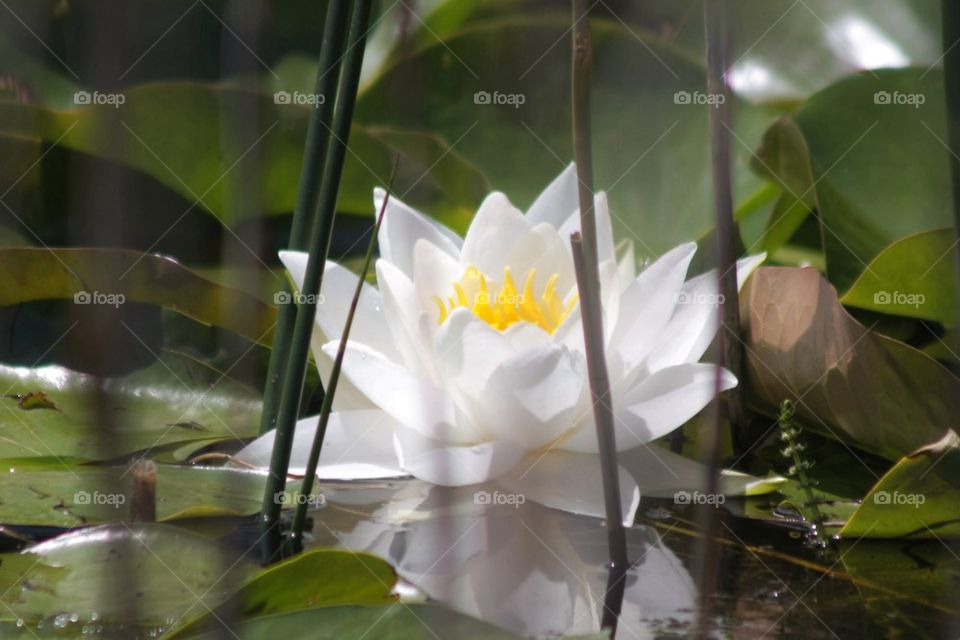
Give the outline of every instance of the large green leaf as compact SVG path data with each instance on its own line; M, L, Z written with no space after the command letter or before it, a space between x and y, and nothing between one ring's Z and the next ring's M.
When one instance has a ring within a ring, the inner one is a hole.
M265 213L291 212L294 206L310 107L299 104L275 104L275 96L225 86L168 82L131 87L122 92L122 104L92 104L61 111L11 102L0 102L0 130L36 136L68 148L117 161L145 172L231 226L250 210L247 202L238 199L257 193ZM369 130L357 124L351 134L339 205L342 211L372 214L372 188L386 183L395 157L399 154L401 170L393 187L419 204L455 211L460 203L476 201L488 187L483 177L435 134ZM236 121L236 110L255 107L261 115L261 126L250 139L239 140L239 133L224 136L223 128ZM259 176L259 182L250 187L250 176Z
M13 396L43 392L59 409L42 408L24 409L16 398L0 398L0 459L42 458L96 460L169 445L229 437L242 438L255 436L258 431L260 400L257 394L186 358L167 355L149 367L120 378L107 379L103 385L108 397L105 408L114 423L113 432L105 433L95 413L91 393L97 383L94 377L54 365L31 368L0 366L0 387Z
M259 298L238 289L223 286L202 277L171 258L126 250L77 248L73 249L9 248L0 250L0 307L34 300L55 299L75 300L82 304L98 303L122 305L126 302L138 302L166 307L206 324L227 328L255 342L269 344L276 319L276 310Z
M489 624L435 605L397 603L388 607L339 606L262 617L230 626L237 635L248 640L274 640L279 637L306 638L317 640L338 640L366 638L381 640L410 640L414 638L432 638L436 640L520 640L518 636ZM222 629L188 637L196 640L220 638ZM608 637L606 633L588 637L583 636L571 637L571 640L602 640Z
M27 622L49 619L59 613L77 616L64 628L72 628L77 632L91 621L109 625L135 615L140 625L169 626L182 617L214 607L221 602L245 579L255 571L253 563L204 538L167 525L121 525L85 529L63 535L26 550L22 555L4 553L0 567L0 618L16 617ZM136 589L126 589L125 580Z
M433 39L398 57L361 95L356 116L365 124L434 130L487 175L495 188L505 192L521 207L525 207L573 157L570 133L569 15L525 17L474 23L445 37L443 43ZM635 238L638 252L658 254L685 240L702 236L712 227L711 191L706 104L681 104L687 96L692 103L704 98L706 72L701 64L654 35L630 30L615 21L594 21L593 138L597 189L608 189L618 233ZM735 106L737 136L746 141L758 140L771 116L738 101ZM734 145L738 199L754 192L759 184L746 167L751 152L739 142ZM491 104L483 104L484 92L489 93ZM509 99L518 104L495 104Z
M4 492L0 508L0 523L8 524L68 528L128 520L131 496L131 479L125 468L78 466L65 467L55 464L37 465L9 463L3 479ZM260 510L265 483L264 475L232 469L157 465L157 519L164 520L179 518L230 515L252 515Z
M760 157L764 170L773 173L792 190L792 194L805 200L812 196L821 223L828 278L842 291L846 290L884 248L907 235L945 227L951 223L952 211L943 91L943 74L937 69L903 69L861 73L842 80L811 97L792 119L780 120L774 128L799 129L804 144L779 145L776 149L763 149ZM786 139L794 134L768 132L765 141L775 138ZM772 159L773 153L788 154L786 158Z
M960 537L960 438L953 430L938 442L922 448L898 461L875 485L841 531L841 536L887 538L910 537L932 538L937 537Z
M793 400L804 423L839 437L847 435L862 447L892 460L942 437L960 414L960 381L938 362L908 345L869 330L852 318L837 300L836 291L815 270L779 267L761 267L747 282L741 296L741 316L745 324L744 334L749 390L773 415L783 399Z
M955 239L953 229L939 229L910 236L895 242L878 254L840 301L847 305L884 313L937 321L950 326L957 325L956 288L954 269Z
M343 605L380 605L395 602L397 597L391 593L397 579L396 573L388 563L373 555L338 549L313 549L269 567L256 575L227 600L218 610L207 613L176 632L171 637L191 636L201 630L219 627L218 620L230 617L245 619L320 607Z

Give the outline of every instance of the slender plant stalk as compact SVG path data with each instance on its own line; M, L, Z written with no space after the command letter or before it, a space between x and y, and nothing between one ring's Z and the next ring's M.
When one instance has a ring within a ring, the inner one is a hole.
M598 246L594 205L592 159L591 93L592 44L587 0L573 0L573 6L572 103L573 133L574 150L579 186L578 192L581 228L585 258L585 266L589 269L590 281L599 285Z
M809 476L808 472L814 465L813 461L802 455L806 448L800 441L801 428L794 423L795 409L790 400L784 400L781 404L778 419L781 440L786 444L785 448L781 451L782 455L792 463L787 474L795 478L798 485L803 491L805 500L801 510L801 515L810 522L810 530L807 539L820 549L826 548L827 544L826 539L822 535L824 522L824 518L819 508L817 499L813 492L813 488L817 485L817 481Z
M611 635L615 634L625 592L628 561L622 510L610 383L606 364L601 306L599 288L591 285L584 244L580 232L571 235L571 245L579 294L589 380L602 469L610 568L601 626L611 630Z
M324 167L318 202L318 214L309 233L309 255L302 289L303 303L298 304L290 350L285 366L282 382L283 391L277 418L277 430L271 460L271 468L263 503L263 561L268 564L281 556L282 538L279 526L282 505L277 495L284 490L295 426L301 400L316 312L316 306L332 232L335 211L362 63L372 0L356 0L352 6L347 50L337 88L333 119L332 136L328 157Z
M729 420L735 449L741 450L745 447L740 435L743 413L741 390L743 385L741 372L742 350L736 335L740 325L736 267L735 237L738 232L733 215L732 176L730 141L731 133L731 97L726 81L728 37L726 22L727 9L726 0L704 0L704 13L707 54L707 91L716 98L708 109L718 266L718 289L721 294L718 334L720 350L715 389L716 399L714 404L715 427L709 431L707 440L708 470L706 494L713 495L719 494L721 433L725 417ZM719 510L708 505L700 511L705 534L698 549L698 588L700 596L699 619L696 632L702 637L709 637L712 617L712 596L716 587L720 550L714 539L719 519ZM720 399L722 367L731 370L741 383Z
M951 174L954 217L955 244L956 250L954 255L956 280L960 283L960 46L956 46L960 39L960 4L954 0L942 0L942 12L945 88L949 146L951 153L949 157ZM960 287L957 287L956 305L960 310Z
M572 0L572 117L574 152L577 170L581 232L572 235L571 242L579 294L588 370L602 468L610 567L601 625L615 635L624 596L628 561L620 498L620 489L610 382L605 356L605 345L601 305L597 234L594 203L592 160L591 95L592 43L587 0Z
M323 102L311 113L298 188L298 193L288 245L293 250L304 251L306 236L315 216L324 162L328 152L330 136L330 124L334 103L334 92L343 55L343 36L346 26L345 2L328 2L315 85L316 94L324 96ZM297 309L292 303L280 306L268 367L268 373L264 390L260 429L261 435L275 429L282 388L282 373L289 350ZM292 300L289 282L283 281L283 292L287 300Z
M352 299L322 404L318 426L312 444L300 491L303 496L310 497L315 479L323 442L332 409L332 405L339 379L352 325L377 241L385 212L389 200L396 169L396 162L388 185L386 195L381 205ZM305 526L308 500L297 501L297 510L292 529L291 539L295 550L301 546L303 530Z

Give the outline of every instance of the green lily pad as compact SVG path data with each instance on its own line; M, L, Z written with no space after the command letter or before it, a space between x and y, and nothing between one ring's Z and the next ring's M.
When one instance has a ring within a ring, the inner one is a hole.
M903 537L936 538L960 537L960 438L953 430L939 441L922 448L898 461L871 490L841 532L844 537L898 538Z
M876 256L840 301L846 305L884 313L937 321L949 326L957 326L956 287L954 272L955 238L953 229L940 229L906 237L893 243Z
M520 637L492 625L435 605L397 603L388 607L339 606L261 617L230 626L237 635L248 640L274 640L278 637L307 637L317 640L341 640L345 638L371 637L380 640L409 640L413 638L433 638L437 640L519 640ZM194 640L221 638L222 628L207 633L185 636ZM588 637L577 637L570 640L602 640L609 637L606 633Z
M126 468L79 466L66 467L54 463L38 466L28 463L23 464L9 463L3 473L4 492L0 500L0 522L7 524L71 528L127 520L131 497L130 478ZM263 474L223 468L157 465L157 518L162 521L183 518L232 515L247 516L258 512L261 506L265 482Z
M50 365L30 369L0 365L0 386L14 397L0 398L0 459L41 458L71 460L100 460L170 445L206 441L216 438L250 438L258 433L260 398L258 394L187 358L166 354L152 365L124 377L107 379L104 384L108 397L106 409L113 418L114 430L106 443L92 404L91 392L98 379L58 366ZM60 410L25 410L19 406L18 396L42 391Z
M195 611L205 611L221 603L257 568L253 563L204 538L169 525L119 525L91 528L62 535L18 554L0 555L0 603L0 618L16 617L26 622L51 619L62 613L77 617L68 626L77 630L93 621L107 624L134 617L139 624L168 626ZM136 587L125 590L124 576Z
M255 213L283 213L293 211L310 108L292 98L281 104L273 94L251 92L233 87L186 82L164 82L125 88L121 104L92 104L56 111L35 105L0 103L0 130L39 137L67 148L129 165L151 176L232 227L249 208L237 200L240 194L250 194L250 187L240 188L239 181L260 175L260 197L264 210ZM409 193L410 202L455 211L464 203L479 199L489 186L481 174L437 135L412 131L393 132L387 128L367 129L357 123L352 129L338 206L341 211L373 215L372 188L386 184L396 155L401 169L393 185L398 193ZM234 117L230 109L253 105L262 115L263 128L247 145L222 145L223 122Z
M28 301L48 299L73 300L79 304L98 304L121 305L127 302L139 302L166 307L206 324L228 328L254 342L269 344L276 319L276 309L260 299L238 289L223 286L202 277L170 258L126 250L77 248L65 249L28 248L0 248L0 307Z
M218 621L229 617L245 619L320 607L343 605L381 605L396 602L397 596L391 594L397 579L396 573L388 563L373 555L338 549L313 549L269 567L253 577L215 611L209 612L178 630L171 637L190 637L202 630L219 627Z
M795 138L794 129L800 132L804 142L761 149L764 169L776 175L779 182L789 185L794 195L805 200L812 197L821 226L828 278L842 291L850 287L874 258L893 242L911 234L943 228L952 223L952 210L946 128L942 71L938 69L912 68L859 73L845 78L811 97L795 115L778 122L764 140ZM775 152L787 157L771 158Z

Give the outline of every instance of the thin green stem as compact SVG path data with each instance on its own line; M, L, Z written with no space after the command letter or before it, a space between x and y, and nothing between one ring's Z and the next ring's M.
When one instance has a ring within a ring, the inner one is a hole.
M295 427L301 400L316 312L316 301L321 290L322 278L331 238L337 200L362 64L372 0L356 0L353 4L347 41L348 46L337 88L329 155L324 167L317 207L318 215L309 232L309 255L301 291L302 303L298 305L289 355L286 361L282 382L283 390L277 420L277 429L271 461L271 474L268 479L268 489L264 496L262 517L264 562L271 562L281 557L282 537L279 527L282 504L277 495L284 490Z
M315 215L324 162L329 148L329 126L334 104L334 92L343 55L343 35L346 24L345 2L329 2L327 9L314 91L325 98L310 115L296 202L288 246L293 250L306 251L305 237ZM275 428L282 390L282 372L289 351L297 309L291 304L280 305L273 341L264 391L260 427L261 436ZM289 284L284 281L283 290L287 300L291 300Z
M300 491L302 496L309 498L312 492L327 427L332 409L333 401L339 380L351 329L375 248L386 209L389 200L396 168L396 163L387 188L387 193L381 205L373 231L359 275L327 386L321 409L319 421L312 444ZM298 550L302 543L302 537L307 515L308 500L298 500L291 536L292 544Z

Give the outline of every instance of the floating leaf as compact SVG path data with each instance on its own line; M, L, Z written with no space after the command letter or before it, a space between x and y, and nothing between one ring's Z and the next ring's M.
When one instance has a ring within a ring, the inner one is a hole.
M111 416L114 426L108 447L90 394L98 383L98 378L53 365L31 368L0 366L0 386L14 393L41 392L55 399L61 411L21 411L10 401L0 401L0 459L37 458L95 460L178 444L222 438L247 438L258 433L260 398L258 394L187 358L168 353L151 366L123 377L105 379L106 403L104 410ZM192 422L206 426L206 432L168 425Z
M960 537L960 439L954 431L950 431L941 440L900 459L879 481L870 491L840 533L845 537L868 537L887 538L910 537L933 538Z
M906 235L945 227L953 221L949 172L942 72L938 69L916 68L859 73L845 78L811 97L793 117L780 120L766 136L760 152L764 171L775 174L797 197L811 197L819 218L829 280L842 291L847 289L885 247ZM792 140L791 144L771 145L772 140ZM796 138L796 130L801 133L803 145Z
M853 319L837 300L836 291L816 270L781 267L761 267L747 282L741 296L741 315L745 324L746 360L750 392L773 413L783 399L793 399L801 419L809 426L827 431L836 437L845 434L866 449L893 460L928 443L940 439L960 415L960 381L943 366L925 354L905 344L873 332Z
M78 304L98 304L121 305L127 302L140 302L169 308L206 324L228 328L252 341L269 344L277 310L258 298L237 289L221 286L194 273L190 269L167 257L126 250L104 249L85 249L9 248L0 250L0 306L13 305L28 301L50 299L74 300Z
M955 237L952 229L942 229L909 236L893 243L876 256L840 301L847 305L884 313L937 321L950 326L957 326L956 287L954 272L955 250Z
M398 599L391 593L397 579L396 573L387 562L371 554L335 549L313 549L271 566L256 575L225 602L218 611L209 612L177 631L170 637L183 637L195 634L201 630L219 627L218 620L230 617L245 619L320 607L340 605L375 605L388 604Z
M134 524L91 528L62 535L20 553L0 555L0 587L6 607L0 610L0 617L35 621L50 618L60 612L76 615L76 620L64 626L79 635L82 627L93 622L107 624L120 622L136 611L138 623L149 625L168 625L193 611L204 611L224 601L255 568L253 563L204 538L167 525L139 525ZM122 576L135 572L136 590L124 590Z
M28 463L24 464L9 464L3 474L4 495L0 503L0 522L13 525L43 526L69 528L128 520L130 501L131 480L125 468L82 466L68 467L54 463L41 466ZM232 515L252 515L260 510L265 485L264 476L257 473L221 468L176 466L157 464L157 518L162 521L180 518Z

